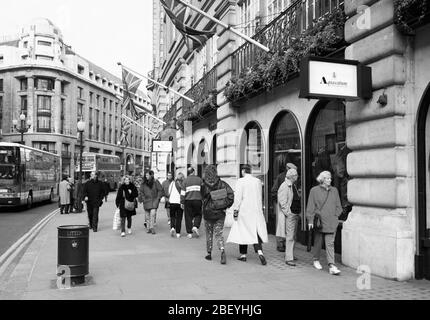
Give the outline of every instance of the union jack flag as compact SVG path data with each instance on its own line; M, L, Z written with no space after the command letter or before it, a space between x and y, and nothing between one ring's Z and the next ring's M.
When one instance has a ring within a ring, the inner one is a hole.
M119 140L121 145L122 145L125 147L127 147L129 143L128 140L128 131L130 130L131 126L130 122L129 122L123 118L122 117L121 122L120 138Z
M215 34L214 30L210 31L206 30L198 30L190 27L186 25L186 24L190 17L189 8L176 0L160 0L160 1L166 12L166 13L170 18L175 26L178 30L183 36L188 49L192 51L199 48L204 45L205 42Z
M122 76L124 89L123 94L123 105L126 110L130 110L131 115L133 119L138 120L144 115L144 112L138 111L135 106L133 100L133 96L135 95L138 88L142 80L130 72L129 73L124 67L122 70Z

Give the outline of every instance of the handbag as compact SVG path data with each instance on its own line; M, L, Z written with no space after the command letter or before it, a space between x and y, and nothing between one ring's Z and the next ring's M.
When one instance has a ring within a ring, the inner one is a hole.
M124 199L124 208L129 211L133 211L135 209L135 205L134 201L128 201L126 198L125 192L123 189Z
M113 222L113 230L118 230L120 227L121 222L120 215L120 210L117 208L114 213Z
M314 214L314 218L313 225L314 229L319 230L321 230L323 226L322 223L321 215L318 212L321 212L322 209L326 203L329 195L329 193L328 191L325 200L319 209L317 207L317 212L315 212Z

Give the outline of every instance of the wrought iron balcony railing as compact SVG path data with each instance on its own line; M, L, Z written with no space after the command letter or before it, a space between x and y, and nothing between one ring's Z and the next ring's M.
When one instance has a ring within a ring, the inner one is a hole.
M412 0L408 1L400 0L394 0L394 6L395 16L394 21L397 26L401 32L407 35L414 35L416 29L430 22L430 7L428 4L428 0Z
M290 42L296 38L303 32L314 25L318 20L331 13L343 5L343 0L297 0L285 10L275 19L253 36L254 39L268 47L274 53L281 53L288 49ZM246 42L235 51L232 55L232 70L233 76L237 76L243 71L254 65L265 53L263 50L248 42Z

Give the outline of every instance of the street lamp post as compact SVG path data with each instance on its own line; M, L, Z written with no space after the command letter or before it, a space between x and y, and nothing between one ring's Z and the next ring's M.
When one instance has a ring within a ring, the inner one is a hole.
M13 119L13 125L16 130L21 133L21 144L24 144L24 139L23 137L24 133L28 132L31 126L31 120L27 120L26 122L26 116L24 113L21 113L20 117L19 115L20 122L21 120L20 127L18 127L18 120Z
M125 146L123 145L121 145L121 141L118 140L117 144L121 147L122 150L123 160L124 158L123 163L123 176L127 175L126 174L126 161L127 161L125 153Z
M79 187L78 197L81 199L78 199L78 212L82 212L82 194L83 190L82 181L82 164L83 144L83 133L85 129L85 123L81 118L80 120L77 124L77 128L79 133L80 133L80 150L79 169L79 182L78 189Z

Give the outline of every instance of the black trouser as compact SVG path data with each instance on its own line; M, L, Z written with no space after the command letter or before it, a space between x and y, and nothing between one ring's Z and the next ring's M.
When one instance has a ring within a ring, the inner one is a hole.
M202 201L200 200L186 200L184 205L185 213L185 220L186 230L188 234L192 234L192 229L193 227L200 228L201 223L202 219Z
M93 206L92 204L88 203L87 204L87 210L90 227L90 228L97 229L98 225L99 206Z
M262 241L259 235L257 235L258 237L258 243L253 245L254 247L255 252L258 252L258 250L262 250ZM247 251L248 245L244 244L246 245L239 245L239 248L240 254L247 254Z
M69 213L69 208L70 204L66 204L64 205L60 205L60 214L64 214L63 213L64 210L66 215L67 214Z
M171 228L175 228L176 233L180 234L182 221L183 213L183 211L180 205L181 204L172 204L171 202L170 207L170 217L171 221L170 224Z
M131 229L132 223L132 217L131 215L127 215L127 217L121 217L121 232L125 232L125 222L127 218L127 228L130 229Z

